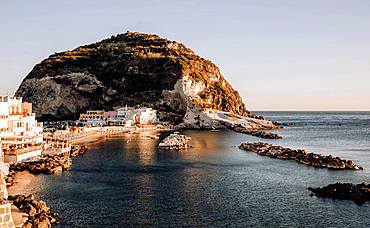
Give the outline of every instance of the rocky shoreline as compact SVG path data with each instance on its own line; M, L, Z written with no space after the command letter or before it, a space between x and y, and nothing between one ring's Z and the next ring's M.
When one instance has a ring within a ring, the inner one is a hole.
M29 196L22 195L18 195L14 196L10 195L8 196L8 200L13 202L13 204L23 213L27 213L28 217L27 221L22 225L22 228L42 227L50 227L57 223L55 217L57 217L58 213L51 212L49 207L47 207L45 202L41 201L36 201L31 193Z
M11 164L9 168L9 174L7 179L7 183L13 184L14 182L12 178L16 172L24 171L28 171L33 174L41 174L39 173L47 174L51 174L61 172L65 170L71 166L72 162L71 158L83 153L88 149L85 146L73 145L70 152L60 154L56 155L45 155L41 157L34 161L23 162Z
M363 204L367 201L370 201L370 184L366 185L365 183L358 184L348 183L337 182L339 183L331 184L330 185L320 188L321 187L315 188L309 188L307 189L313 192L309 195L311 196L324 197L336 199L352 200L358 204Z
M174 133L175 134L171 134L164 139L163 140L158 146L158 149L169 150L182 150L190 148L190 146L188 143L191 138L187 136Z
M27 171L33 174L51 174L61 172L69 168L72 163L72 158L83 153L88 149L83 145L73 145L70 151L65 153L54 155L44 155L32 161L11 164L9 168L9 175L5 179L7 185L13 185L15 181L13 176L18 172L23 171ZM23 195L8 196L8 201L12 202L14 206L18 208L20 212L27 214L27 218L22 226L23 228L42 227L48 228L56 224L57 222L55 218L58 216L58 213L51 212L49 207L47 207L45 202L35 200L32 194L27 196Z
M345 169L354 170L358 170L363 169L363 167L356 165L351 161L343 160L338 157L335 157L331 155L327 156L323 156L320 154L308 153L304 150L295 150L288 148L284 148L280 146L273 146L275 145L260 142L256 143L250 143L246 142L239 146L240 149L252 151L260 155L272 157L273 158L288 159L297 161L298 163L302 163L307 165L312 166L323 168L336 169L344 170Z

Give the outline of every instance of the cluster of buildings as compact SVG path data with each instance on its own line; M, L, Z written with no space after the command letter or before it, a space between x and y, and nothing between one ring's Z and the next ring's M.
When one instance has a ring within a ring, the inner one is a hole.
M81 114L78 122L84 125L94 126L113 125L119 125L127 127L131 127L135 124L145 125L159 123L157 118L156 111L151 108L141 108L135 109L131 107L126 106L118 109L115 111L93 110L90 110L85 113Z
M0 96L0 147L1 149L0 162L16 162L30 156L41 155L43 138L43 128L42 123L38 123L35 117L35 113L32 113L32 103L23 102L21 97Z
M43 123L37 122L35 113L32 113L32 103L23 102L21 97L0 96L0 146L1 150L0 157L0 171L5 164L3 163L18 162L36 156L40 155L47 150L57 149L56 148L44 142ZM150 108L138 108L136 109L125 106L114 111L90 110L80 115L80 119L75 122L85 126L104 126L109 125L130 127L136 125L142 125L155 124L159 122L157 118L156 111ZM65 140L62 140L64 145ZM56 142L58 147L58 140Z

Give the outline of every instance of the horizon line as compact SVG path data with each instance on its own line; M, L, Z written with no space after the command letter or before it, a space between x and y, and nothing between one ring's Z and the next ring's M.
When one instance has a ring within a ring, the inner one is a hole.
M268 111L275 112L370 112L370 109L350 109L352 110L346 109L342 110L338 109L332 110L325 110L313 109L309 110L293 109L275 109L277 110L270 109L252 110L247 109L249 110L247 111L254 112L270 112Z

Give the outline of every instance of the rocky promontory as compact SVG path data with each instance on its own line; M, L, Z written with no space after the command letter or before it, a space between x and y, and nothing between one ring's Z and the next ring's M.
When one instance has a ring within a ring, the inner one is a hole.
M143 106L157 110L160 120L173 122L187 128L214 128L221 129L230 124L241 124L255 129L276 127L272 122L256 116L248 111L239 94L227 81L221 74L219 68L210 61L201 57L181 43L162 38L157 35L128 32L116 35L98 42L78 47L73 50L53 54L36 65L24 79L16 92L16 96L21 96L25 102L32 102L34 111L38 117L50 117L64 119L77 119L80 113L84 113L88 110L113 110L126 105L134 107Z
M182 150L186 149L190 147L188 143L191 138L187 136L178 134L171 134L168 136L160 143L159 144L158 148L160 149L167 150Z
M243 133L262 138L275 139L279 139L283 137L277 134L260 130L250 130L243 128L235 128L234 130L237 132Z
M288 148L284 148L280 146L274 146L274 145L261 142L255 143L249 143L247 142L240 145L239 148L244 150L248 150L256 153L260 155L268 156L273 158L288 159L311 166L323 168L336 169L340 169L345 170L343 169L356 170L363 169L363 167L356 165L351 161L343 160L338 157L335 157L331 155L327 156L324 156L320 154L308 153L304 150L299 150L301 149L296 150Z
M363 183L359 184L346 183L338 182L339 183L331 184L330 185L320 188L321 187L315 188L307 188L314 193L311 194L311 196L317 195L315 196L319 197L324 197L336 199L352 200L359 204L362 204L366 202L366 201L370 201L370 184L365 185L367 184Z

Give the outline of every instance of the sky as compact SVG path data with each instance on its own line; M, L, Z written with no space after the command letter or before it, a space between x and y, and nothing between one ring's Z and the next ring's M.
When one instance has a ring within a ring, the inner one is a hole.
M149 1L103 0L0 0L0 95L12 95L24 78L35 65L55 52L71 50L79 46L99 41L108 37L128 31L155 34L184 44L200 56L213 62L220 68L221 73L240 94L250 111L370 111L370 0L243 0L239 1L227 0L219 1L187 0L181 1L153 0Z

